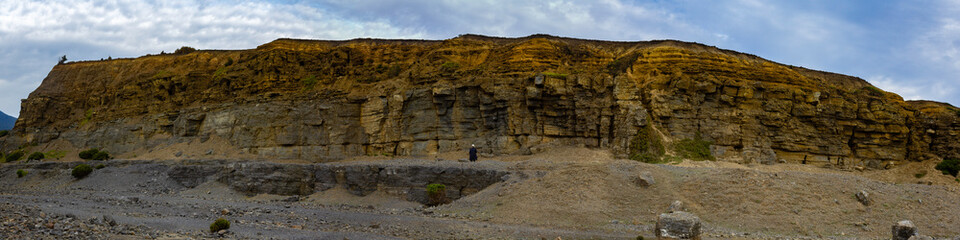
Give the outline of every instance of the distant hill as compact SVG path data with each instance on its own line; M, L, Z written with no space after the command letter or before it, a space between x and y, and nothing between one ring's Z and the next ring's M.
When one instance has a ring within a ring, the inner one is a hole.
M16 118L13 117L6 114L1 111L0 112L0 130L9 130L13 128L16 121Z

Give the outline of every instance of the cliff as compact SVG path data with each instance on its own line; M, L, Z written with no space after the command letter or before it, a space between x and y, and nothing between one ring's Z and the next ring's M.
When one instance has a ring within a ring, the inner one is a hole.
M642 153L636 142L668 145L682 139L700 138L710 142L710 152L719 160L746 163L798 162L845 166L888 167L899 162L960 156L958 110L950 105L931 102L911 102L876 88L860 78L774 63L758 57L694 43L674 41L616 42L574 39L540 35L518 38L501 38L465 35L443 41L358 39L346 41L327 41L280 39L249 50L225 51L210 50L105 61L77 62L55 66L39 87L22 104L22 111L11 136L3 140L3 150L63 140L78 148L101 147L120 155L131 151L160 149L175 143L206 141L215 136L242 151L265 158L288 158L329 160L361 155L421 155L463 150L474 143L484 153L528 153L545 144L606 148L623 157Z

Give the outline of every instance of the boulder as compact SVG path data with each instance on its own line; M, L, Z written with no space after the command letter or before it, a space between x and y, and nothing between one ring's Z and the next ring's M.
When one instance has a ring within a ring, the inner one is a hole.
M634 182L637 186L646 187L644 188L651 186L656 183L651 173L645 171L640 173L634 178Z
M908 220L903 220L898 222L892 226L892 240L907 240L916 235L918 231L916 226L912 222Z
M695 214L679 211L671 213L664 213L659 215L655 229L655 234L658 239L693 239L697 240L701 239L700 237L701 223L699 218Z

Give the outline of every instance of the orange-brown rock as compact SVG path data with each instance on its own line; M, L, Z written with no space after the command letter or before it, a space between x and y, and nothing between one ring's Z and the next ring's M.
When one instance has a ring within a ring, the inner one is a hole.
M613 42L572 39L541 35L518 38L501 38L467 35L447 40L373 40L325 41L281 39L250 50L224 51L210 50L105 61L78 62L57 65L24 103L13 134L2 142L6 151L28 143L43 144L55 139L64 139L79 147L101 147L118 154L137 149L152 149L196 139L203 141L215 135L248 152L275 158L332 159L361 155L419 155L462 150L475 143L485 153L523 153L540 144L579 145L611 149L622 156L630 152L629 144L641 128L650 125L669 142L699 135L712 142L711 152L722 161L771 163L781 161L880 168L899 161L960 156L958 110L948 104L904 101L899 96L883 91L858 78L779 64L751 55L680 41Z

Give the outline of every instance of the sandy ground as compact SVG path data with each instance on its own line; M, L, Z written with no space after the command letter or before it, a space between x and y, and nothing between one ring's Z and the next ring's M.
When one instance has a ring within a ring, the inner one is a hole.
M35 175L18 179L13 172L19 163L5 164L0 176L0 202L36 207L49 212L93 216L114 214L124 224L151 227L159 232L153 235L195 238L218 237L204 232L205 225L220 215L235 219L237 228L227 238L299 237L368 239L372 238L448 239L453 238L572 238L631 239L637 236L653 237L652 230L658 214L665 212L671 201L683 201L686 210L699 216L703 222L705 239L756 239L889 238L891 225L900 220L912 220L920 229L920 233L943 238L960 236L960 183L932 168L936 163L910 163L891 170L850 171L795 164L745 165L724 162L692 161L659 165L614 158L607 151L581 148L552 148L540 154L483 158L474 164L457 162L466 152L453 152L421 159L392 159L385 157L363 157L346 160L336 164L362 164L371 163L401 165L434 164L464 165L517 172L508 179L446 205L427 207L381 192L358 197L339 187L290 200L290 196L265 195L244 196L213 180L189 190L166 179L163 173L127 166L109 167L83 180L73 180L65 170L31 170ZM109 209L98 207L131 196L139 197L138 204L115 204ZM635 182L640 174L651 175L654 184L645 187ZM861 191L868 193L870 204L859 203L854 194ZM204 146L183 154L203 154L209 146ZM232 215L220 214L225 207ZM152 155L137 156L145 161ZM172 153L160 152L157 157Z

